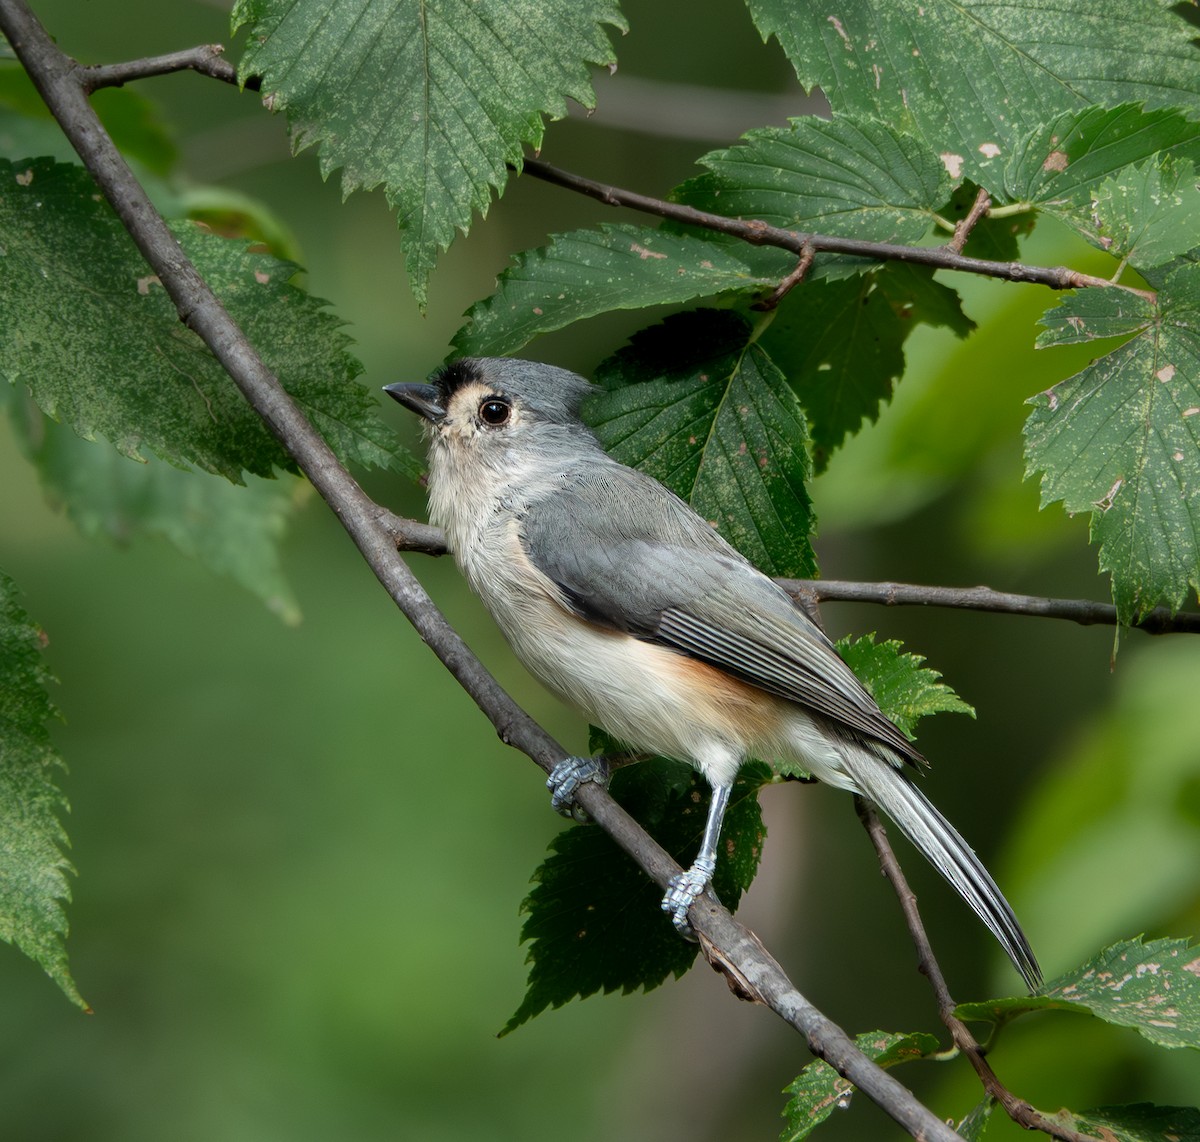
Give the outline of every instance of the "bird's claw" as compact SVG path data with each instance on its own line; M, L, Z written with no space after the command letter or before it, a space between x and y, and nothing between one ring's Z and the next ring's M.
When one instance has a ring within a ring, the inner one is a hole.
M552 807L561 815L581 820L585 819L575 801L576 793L580 786L590 781L606 787L609 776L609 766L603 757L588 757L572 756L558 762L547 779L546 784L551 793Z
M669 913L678 932L688 938L695 938L688 918L688 913L692 905L711 883L714 868L707 862L698 861L688 869L672 877L668 883L668 888L661 905L663 911Z

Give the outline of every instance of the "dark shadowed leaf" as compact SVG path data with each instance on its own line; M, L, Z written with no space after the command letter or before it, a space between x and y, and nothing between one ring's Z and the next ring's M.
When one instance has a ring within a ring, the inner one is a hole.
M609 452L620 461L650 473L686 500L761 569L773 575L806 576L815 567L808 537L814 523L805 483L811 473L805 419L795 395L764 349L753 342L750 324L734 313L703 310L675 316L634 336L630 345L601 364L595 377L605 391L587 400L583 413Z

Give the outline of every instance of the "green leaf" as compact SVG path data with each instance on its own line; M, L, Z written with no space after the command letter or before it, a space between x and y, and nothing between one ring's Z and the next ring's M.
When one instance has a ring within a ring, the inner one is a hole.
M819 474L825 468L832 453L867 420L873 421L905 369L904 342L919 322L949 326L959 337L966 336L974 325L962 312L957 293L935 281L930 270L896 262L887 264L874 272L836 281L809 282L789 292L757 340L787 377L807 413L812 437L814 467Z
M733 217L752 218L782 227L880 241L911 243L923 236L934 221L933 206L949 195L949 180L943 165L924 143L875 119L844 116L829 120L806 118L793 120L789 128L769 128L748 132L740 145L707 154L698 161L711 172L678 188L674 197L698 208Z
M404 232L408 266L417 299L424 305L427 281L438 252L448 246L456 229L467 230L475 213L488 210L492 189L504 188L508 163L520 169L523 144L540 147L544 116L565 117L567 97L590 109L595 103L588 68L615 62L604 24L623 30L627 27L614 0L402 0L384 5L367 0L238 0L232 15L233 30L249 23L251 33L238 71L243 80L258 75L271 107L287 112L295 150L319 143L322 175L341 167L343 192L382 185Z
M1084 1111L1077 1114L1065 1109L1052 1116L1052 1120L1076 1132L1108 1142L1200 1142L1200 1110L1190 1107L1163 1107L1145 1103L1124 1106L1104 1107Z
M550 843L550 855L534 874L535 886L522 906L527 915L521 939L531 943L528 959L531 964L526 997L500 1033L505 1035L542 1011L599 992L651 990L672 975L681 976L695 959L697 944L682 939L660 907L662 892L603 831L591 825L575 825L564 830ZM612 795L685 867L692 861L703 831L708 799L706 782L689 766L659 758L616 770L611 783ZM713 886L721 902L734 910L756 871L765 837L756 792L770 776L766 766L753 763L742 767L725 819ZM619 747L600 736L619 753Z
M38 473L48 498L63 509L85 536L126 544L145 536L159 536L220 574L226 574L257 595L287 623L299 622L300 608L281 568L279 549L286 527L307 486L292 478L271 480L248 477L244 488L204 473L183 470L156 460L135 464L103 443L87 441L42 415L30 403L13 419L16 432Z
M976 712L942 681L940 672L921 665L926 659L919 654L901 651L901 642L892 639L877 644L872 633L858 638L844 637L835 644L838 652L867 688L883 712L911 738L916 724L922 717L941 712L965 713L974 718Z
M1016 143L1010 153L993 161L1004 166L1002 180L992 179L989 184L995 194L1006 196L1010 201L1034 203L1046 211L1073 219L1076 209L1088 207L1094 186L1101 180L1160 154L1200 162L1200 124L1171 109L1146 110L1141 104L1123 104L1113 108L1091 107L1063 112L1038 125Z
M1196 186L1196 167L1189 161L1164 158L1122 170L1118 175L1105 180L1095 192L1091 206L1091 229L1093 238L1116 256L1140 268L1158 267L1200 246L1200 187Z
M1089 288L1066 295L1053 307L1045 312L1039 321L1044 331L1037 336L1036 347L1043 348L1108 338L1124 337L1144 331L1155 318L1154 304L1143 296L1120 288Z
M978 1142L984 1136L993 1111L996 1105L996 1101L992 1096L987 1096L977 1104L961 1122L956 1127L957 1133L969 1142Z
M0 161L0 325L7 333L0 343L0 376L27 384L42 410L88 439L103 435L125 455L140 459L143 447L176 465L190 464L238 481L243 471L266 476L292 462L196 335L183 327L170 300L82 169L39 160L22 167ZM296 267L250 250L246 242L222 239L184 222L174 227L180 245L342 460L418 471L420 466L400 450L391 431L376 414L376 400L353 380L362 367L345 351L348 340L321 302L288 283Z
M1069 298L1053 312L1052 326L1061 337L1065 325L1080 324L1083 337L1090 321L1099 336L1134 326L1137 335L1114 351L1029 402L1035 407L1025 427L1027 475L1040 470L1042 506L1061 499L1067 512L1091 512L1091 537L1100 544L1100 567L1112 573L1112 591L1122 623L1161 603L1177 610L1190 589L1200 589L1200 266L1186 264L1166 277L1154 307L1115 290L1083 291L1096 297Z
M784 1091L792 1096L782 1112L788 1123L781 1135L781 1142L796 1142L807 1137L836 1110L848 1108L856 1088L823 1060L816 1060L805 1067L800 1074ZM881 1067L887 1068L928 1055L938 1050L938 1042L934 1036L922 1033L902 1034L877 1031L858 1035L855 1040L859 1050Z
M66 801L54 782L55 771L63 768L62 760L51 744L46 722L59 717L45 690L50 677L41 657L46 635L27 616L17 601L17 590L11 579L0 571L0 938L14 945L41 966L73 1002L87 1009L70 975L64 943L68 927L62 904L71 898L67 874L73 870L61 851L68 841L58 816L67 810Z
M1001 1022L1033 1011L1056 1010L1087 1012L1111 1024L1134 1028L1151 1042L1168 1048L1189 1047L1200 1049L1200 947L1190 946L1188 939L1160 939L1144 943L1140 937L1110 946L1090 961L1043 986L1036 994L959 1005L955 1011L961 1019Z
M458 355L491 356L510 354L541 333L559 329L578 320L614 310L683 302L724 293L755 293L776 287L779 277L759 275L749 268L737 250L693 236L627 225L609 225L555 236L549 246L517 255L514 265L501 274L496 292L467 311L468 323L456 333L452 344Z
M583 414L609 452L621 462L650 473L686 500L759 568L772 575L807 576L816 566L808 539L814 525L806 484L811 472L805 419L793 392L764 349L753 342L751 326L732 312L701 310L677 315L634 336L630 344L598 367L595 378L605 391L586 400Z
M1082 0L1032 6L1022 0L850 0L833 8L794 0L748 0L761 35L777 37L805 89L820 85L837 112L870 115L918 135L942 155L954 178L958 171L976 179L982 161L1008 153L1016 140L1070 107L1135 101L1200 110L1200 71L1193 27L1159 0L1127 0L1119 5ZM1153 43L1153 53L1130 48Z

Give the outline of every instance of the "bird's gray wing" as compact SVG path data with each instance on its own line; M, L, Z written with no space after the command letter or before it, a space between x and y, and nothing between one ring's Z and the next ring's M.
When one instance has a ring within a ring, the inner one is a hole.
M861 736L881 742L912 762L923 760L913 745L882 712L825 636L778 586L748 563L688 506L650 477L613 462L564 479L551 494L530 504L520 524L521 541L530 561L554 583L565 602L578 616L704 661L766 691L801 704Z

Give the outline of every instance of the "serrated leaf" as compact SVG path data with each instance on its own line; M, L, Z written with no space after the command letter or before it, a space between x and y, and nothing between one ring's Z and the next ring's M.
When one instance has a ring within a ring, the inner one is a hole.
M1126 336L1144 331L1154 319L1154 304L1142 295L1118 288L1089 288L1065 295L1039 319L1044 331L1038 335L1035 344L1038 349L1093 340Z
M103 435L124 454L138 459L143 447L174 464L190 464L237 481L243 471L268 477L275 468L290 468L292 462L197 336L181 325L175 308L82 168L36 160L28 164L0 163L0 328L0 377L27 384L42 410L88 439ZM399 448L391 431L375 413L375 399L352 380L362 368L346 351L348 339L321 302L288 283L296 267L250 250L246 242L222 239L185 222L174 227L179 244L342 460L419 471L420 466Z
M490 356L510 354L539 334L562 328L580 319L615 310L683 302L724 293L754 293L777 286L778 276L765 276L752 271L736 250L693 236L627 225L608 225L555 236L549 246L517 255L514 265L501 274L496 292L468 310L467 321L452 340L457 355Z
M1065 1109L1052 1116L1053 1121L1088 1137L1094 1137L1105 1142L1200 1142L1200 1110L1190 1107L1163 1107L1145 1103L1124 1106L1103 1107L1075 1113Z
M807 1137L836 1110L848 1108L856 1088L823 1060L816 1060L806 1066L784 1092L793 1096L782 1111L788 1123L781 1135L781 1142L796 1142ZM922 1033L902 1034L878 1031L857 1035L856 1046L880 1067L887 1068L922 1057L938 1050L938 1042L934 1036Z
M949 177L936 155L922 142L877 120L843 115L832 120L795 119L788 128L769 128L748 132L738 145L704 155L698 162L710 172L677 188L674 197L695 207L733 217L752 218L782 227L881 241L912 243L924 235L934 221L933 207L949 194Z
M811 432L814 467L818 473L824 469L832 452L867 421L873 421L904 371L903 343L919 322L949 326L959 336L965 336L974 325L962 312L957 293L934 280L932 270L891 262L872 273L836 281L810 282L789 292L758 340L786 376L806 411Z
M183 470L156 460L134 463L103 442L87 441L42 415L31 404L12 417L16 432L37 471L48 499L61 506L84 535L125 545L145 536L159 536L220 574L226 574L254 593L288 624L300 621L299 605L281 567L279 545L305 485L292 478L266 480L248 476L244 488L204 473Z
M322 175L341 167L343 192L383 185L403 231L415 295L424 304L427 280L438 253L449 245L456 229L467 230L475 212L486 213L493 190L505 186L508 163L520 169L523 145L540 146L544 116L563 118L568 97L590 109L595 103L588 68L615 62L604 24L624 31L626 24L614 0L402 0L383 5L367 0L238 0L232 15L233 30L250 24L250 37L238 71L243 80L257 74L272 108L287 111L295 151L319 143Z
M682 939L660 907L662 892L602 830L579 824L560 833L550 844L551 854L534 874L535 886L522 906L527 915L521 940L530 942L528 993L500 1034L507 1034L547 1008L600 992L651 990L672 975L679 977L692 965L698 945ZM615 771L611 785L613 795L684 867L691 862L703 831L708 799L707 784L690 766L658 758ZM760 785L770 777L766 766L756 763L744 766L735 786L724 822L713 886L720 900L732 911L755 874L765 835L756 794Z
M844 637L835 644L838 652L868 689L884 714L911 737L916 724L922 717L941 712L963 713L975 717L975 709L965 702L946 684L940 681L942 673L924 665L924 656L902 650L898 639L875 643L875 634L871 633L858 638Z
M1010 154L994 161L1004 165L1002 186L994 186L994 192L1006 195L1009 200L1036 204L1049 213L1071 215L1076 208L1087 206L1095 183L1117 172L1158 155L1200 162L1200 123L1185 118L1180 112L1167 109L1147 110L1140 104L1123 104L1116 107L1091 107L1059 113L1018 140Z
M1185 160L1173 160L1167 157L1125 169L1102 183L1094 192L1090 210L1090 235L1117 257L1139 268L1159 267L1200 246L1200 189L1197 185L1195 165Z
M1048 983L1032 995L959 1005L956 1009L959 1018L995 1022L1042 1010L1063 1010L1087 1012L1111 1024L1134 1028L1153 1043L1169 1048L1188 1047L1200 1049L1200 947L1189 946L1188 939L1157 939L1145 944L1140 937L1110 946L1090 961Z
M1061 500L1067 512L1091 512L1091 538L1100 544L1100 567L1112 573L1112 589L1120 620L1125 622L1160 603L1177 610L1190 589L1200 589L1200 266L1186 265L1170 273L1158 295L1157 306L1144 306L1142 326L1130 341L1029 402L1035 406L1025 426L1027 475L1040 471L1042 506ZM1128 327L1138 305L1115 290L1097 291L1081 303L1068 300L1058 307L1053 318L1059 330L1075 320L1106 332Z
M0 571L0 939L13 944L42 967L74 1003L87 1009L70 975L64 942L68 927L62 904L71 898L67 876L72 870L62 851L68 840L58 817L68 809L65 799L55 783L55 770L63 770L63 762L51 744L46 722L59 717L45 690L51 678L40 656L46 637L21 608L13 581Z
M1117 6L1094 0L1071 0L1033 7L1021 0L850 0L835 6L784 0L748 0L758 31L778 39L806 90L819 84L837 113L870 115L916 134L942 155L952 176L977 177L983 162L1008 154L1016 141L1073 106L1141 101L1152 107L1171 106L1200 110L1200 71L1192 26L1159 0L1129 0ZM1153 43L1153 53L1130 47Z
M763 348L752 342L752 328L738 315L725 311L696 311L677 315L636 335L628 346L597 367L596 379L605 391L586 400L583 414L606 448L619 461L646 471L674 490L763 571L773 575L807 576L816 566L808 539L814 522L805 482L811 474L806 423L795 394Z

